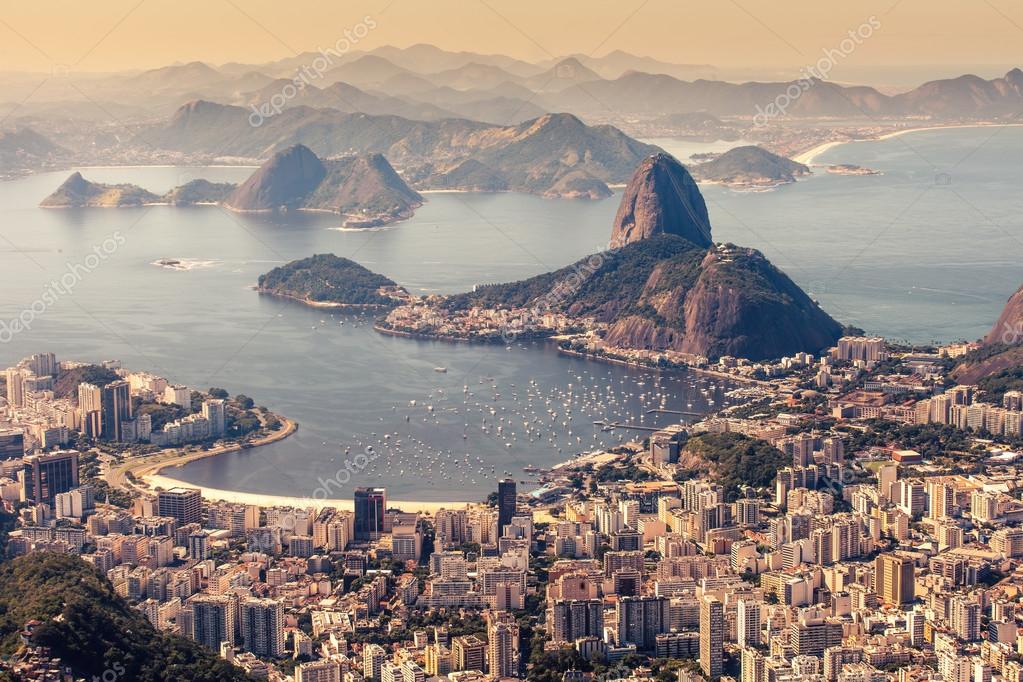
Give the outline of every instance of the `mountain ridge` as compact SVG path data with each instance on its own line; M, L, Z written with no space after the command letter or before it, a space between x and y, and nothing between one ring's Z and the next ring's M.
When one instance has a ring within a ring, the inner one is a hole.
M469 159L476 160L503 176L510 190L551 196L558 182L568 173L583 172L604 184L626 182L638 162L659 148L634 140L611 125L588 126L572 114L548 114L517 125L503 126L458 119L445 119L433 122L415 121L394 116L374 116L298 106L284 110L256 127L250 125L251 110L198 100L182 106L165 124L142 135L148 144L174 151L194 153L206 152L245 158L264 158L300 143L322 158L355 153L380 153L403 171L403 175L415 189L434 189L434 180Z

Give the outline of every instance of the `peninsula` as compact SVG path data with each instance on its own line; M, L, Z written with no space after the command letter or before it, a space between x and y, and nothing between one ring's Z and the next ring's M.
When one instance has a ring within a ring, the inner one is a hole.
M713 241L705 202L686 168L669 154L659 153L641 163L624 193L611 237L612 249L590 256L560 270L510 284L489 285L461 295L415 301L394 310L376 324L379 332L494 342L524 336L558 336L564 348L590 355L700 365L725 355L760 360L825 349L840 336L843 328L757 250Z

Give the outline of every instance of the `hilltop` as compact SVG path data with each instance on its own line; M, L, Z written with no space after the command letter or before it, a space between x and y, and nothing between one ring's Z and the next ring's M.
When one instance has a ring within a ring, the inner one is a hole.
M724 486L727 500L737 499L742 487L765 488L773 484L778 470L791 464L793 459L767 441L748 437L737 433L703 433L689 439L680 451L679 464L693 474L709 477Z
M226 206L241 211L262 211L284 208L317 210L337 213L345 217L346 226L367 227L407 219L422 202L422 197L411 189L381 154L360 154L322 161L305 145L296 145L275 154L226 199Z
M72 667L77 677L103 676L113 670L122 670L122 680L191 680L195 682L226 682L250 680L245 673L193 641L156 630L139 611L130 607L113 589L109 581L88 564L75 556L46 552L38 552L0 564L0 649L5 656L19 649L19 633L30 620L40 621L31 634L32 645L49 647L53 655Z
M41 202L40 206L48 208L109 207L132 207L160 203L161 197L135 185L129 184L120 184L114 185L90 182L78 172L74 172L50 195Z
M704 199L688 170L671 155L662 153L646 158L635 171L623 195L612 230L611 241L612 246L621 246L662 234L674 234L704 248L712 244L709 217Z
M797 178L811 175L810 169L805 165L772 153L760 147L751 145L731 149L713 160L693 166L692 174L698 181L724 184L735 187L767 187L795 182Z
M322 160L303 145L295 145L274 155L239 186L197 179L158 195L135 185L125 184L113 185L91 182L76 171L39 205L46 208L113 207L130 207L158 204L176 205L220 204L237 211L269 211L279 209L303 209L325 211L340 214L346 225L353 227L371 227L409 218L422 202L422 197L409 187L381 154L361 154Z
M610 125L588 126L572 114L549 114L515 125L502 126L455 118L430 121L412 120L392 115L373 115L299 106L291 107L253 127L249 121L251 109L196 100L181 107L167 122L145 132L143 139L149 144L177 152L214 154L265 160L300 143L321 159L356 154L383 154L415 189L460 189L472 191L482 186L476 178L485 177L484 187L503 186L510 190L553 196L608 196L607 184L626 182L637 164L658 148L638 142ZM464 184L459 184L460 168L468 161L475 162ZM580 193L580 183L585 183L586 191Z
M259 277L257 291L295 299L313 306L330 307L383 307L395 305L405 292L386 276L374 273L351 260L330 254L321 254L294 261L274 269Z

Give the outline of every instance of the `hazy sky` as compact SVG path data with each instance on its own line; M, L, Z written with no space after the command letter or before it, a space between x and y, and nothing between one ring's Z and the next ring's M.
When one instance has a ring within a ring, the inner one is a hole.
M0 70L50 71L56 63L61 68L91 71L149 68L178 61L203 60L214 63L267 61L331 45L369 16L376 25L359 43L358 49L425 42L449 49L504 53L535 62L571 52L599 55L617 48L674 62L709 64L727 68L758 66L799 66L815 62L823 49L838 47L846 35L874 16L881 26L844 61L848 69L884 65L995 65L1023 63L1023 3L1019 0L753 0L483 0L287 0L0 0Z

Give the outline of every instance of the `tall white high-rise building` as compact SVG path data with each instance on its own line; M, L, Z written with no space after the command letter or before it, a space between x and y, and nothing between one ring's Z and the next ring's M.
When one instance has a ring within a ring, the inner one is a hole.
M225 401L221 399L211 399L203 402L202 407L202 415L209 421L210 435L213 437L220 437L224 435L225 431Z
M740 647L755 647L760 645L761 639L761 616L760 603L743 599L738 602L737 609L737 642Z

